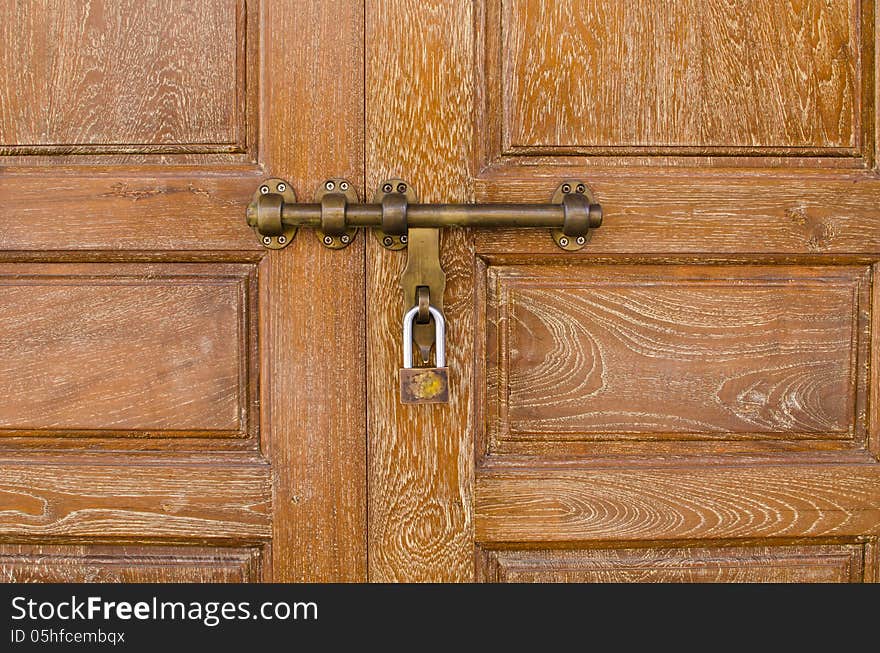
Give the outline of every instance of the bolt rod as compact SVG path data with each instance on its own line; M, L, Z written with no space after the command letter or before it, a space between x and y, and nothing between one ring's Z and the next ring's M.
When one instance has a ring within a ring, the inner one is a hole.
M411 204L407 206L406 217L408 227L513 227L562 228L564 220L564 207L559 204L500 204ZM321 204L284 204L282 208L282 224L291 227L309 226L316 227L321 226ZM353 204L346 206L345 217L346 225L350 227L380 227L382 223L382 204ZM590 227L598 227L601 222L601 214L590 210Z

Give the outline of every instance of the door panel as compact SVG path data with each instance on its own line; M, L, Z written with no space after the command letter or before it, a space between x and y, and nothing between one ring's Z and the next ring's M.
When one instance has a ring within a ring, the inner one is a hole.
M877 8L874 0L608 3L543 0L304 2L221 0L143 3L48 0L0 7L0 390L0 577L11 580L504 580L567 581L667 580L876 581L880 527L877 266L880 256L880 182L875 165ZM326 250L306 229L283 251L266 252L244 223L245 207L261 178L286 178L304 202L324 179L347 175L364 196L387 177L404 177L424 201L546 201L561 178L583 178L605 209L605 224L580 253L562 253L544 231L446 231L442 238L451 398L449 406L400 406L394 381L400 363L402 302L398 282L406 257L362 236L343 251Z
M484 552L478 563L478 573L485 582L727 582L860 582L863 578L863 547L856 545L815 545L807 546L688 548L670 548L519 551L493 550Z
M738 457L726 460L666 460L656 456L650 463L625 460L599 461L573 459L553 466L546 460L502 461L496 467L485 463L478 474L476 493L476 538L487 543L550 542L687 540L695 538L778 538L808 536L866 537L880 535L880 494L877 465L866 462L853 464L821 462L810 464L795 460L782 462Z
M180 582L257 582L260 578L260 552L258 548L153 546L148 548L117 546L82 546L70 545L54 546L8 545L0 549L0 566L4 574L0 579L4 582L68 582L72 581L121 583L126 582L146 583L175 581Z
M357 580L366 577L363 322L363 240L341 253L325 251L309 233L270 257L244 223L245 207L263 177L284 177L306 197L324 178L343 174L362 184L362 97L349 91L362 88L363 8L356 3L211 0L187 3L72 0L0 4L0 390L0 577L17 580ZM318 287L333 301L314 301Z
M637 3L607 3L600 0L524 1L490 0L487 11L500 14L500 22L487 25L487 39L499 49L496 74L504 150L520 152L546 148L582 153L606 151L622 154L669 152L715 155L730 153L749 155L774 153L854 156L861 135L862 81L872 73L861 50L861 0L793 3L770 0L739 0L734 2L649 0Z
M4 19L0 67L0 87L5 91L0 107L0 152L21 165L62 163L51 156L77 155L76 161L100 164L205 163L216 165L252 162L256 153L258 52L260 3L237 0L206 0L183 4L162 0L146 3L118 2L101 3L90 0L45 0L25 4L7 0L0 5Z
M4 536L18 542L23 538L39 542L65 540L125 541L178 540L188 544L223 540L260 543L271 533L271 470L265 461L248 454L221 457L216 455L175 453L162 455L91 453L86 450L62 454L22 448L20 452L4 453L1 497L4 507L0 522Z
M792 3L781 0L690 0L683 2L656 0L634 4L565 0L485 0L476 7L477 71L483 86L483 111L493 119L485 124L489 157L584 154L600 165L610 163L601 155L638 157L641 164L663 165L667 156L785 157L783 165L815 165L817 157L826 166L860 167L860 159L872 159L874 120L874 2L862 0L839 0ZM736 158L734 166L750 164Z
M8 98L0 112L1 137L6 153L133 153L243 152L247 145L246 30L245 2L233 0L209 0L183 4L166 1L143 3L97 3L86 0L47 0L29 3L3 2L5 32L0 71L0 84Z
M866 267L835 266L815 267L692 264L590 265L583 262L576 265L489 265L486 269L486 310L485 371L477 383L486 387L487 454L576 455L580 453L666 453L854 450L865 446L870 272Z
M872 1L788 2L782 0L619 3L515 0L423 3L396 1L367 3L367 186L387 176L403 176L431 201L543 202L562 179L583 179L604 207L605 223L579 253L563 253L544 230L449 230L443 236L451 396L450 406L401 408L387 380L401 359L395 328L405 308L393 284L403 260L379 247L368 247L368 287L380 297L368 319L370 383L371 575L377 579L488 581L876 581L876 540L879 534L876 267L880 255L880 180L875 169L876 7ZM408 71L406 92L393 103L385 81L392 69Z
M133 437L179 437L252 438L256 436L257 395L256 342L255 265L220 264L23 264L0 266L0 329L8 355L0 368L0 384L8 390L0 425L7 435L83 435Z

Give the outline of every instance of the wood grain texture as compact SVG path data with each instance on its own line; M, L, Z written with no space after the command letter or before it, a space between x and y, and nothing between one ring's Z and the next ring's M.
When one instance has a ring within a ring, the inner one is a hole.
M648 257L666 265L725 264L864 267L875 264L880 248L879 180L866 150L874 141L874 58L876 7L868 0L855 4L775 1L706 2L697 16L721 42L710 54L719 59L777 39L806 56L782 58L769 52L765 69L711 69L706 104L734 114L734 150L699 144L663 149L693 132L696 117L658 93L619 120L623 157L568 145L523 145L514 156L479 152L500 114L482 111L486 53L478 40L485 3L398 0L359 2L238 2L233 17L208 0L165 13L211 11L236 29L234 41L205 45L206 57L236 56L234 108L221 117L212 112L229 98L200 96L206 122L190 123L190 107L125 118L136 129L157 133L152 143L100 143L115 114L99 115L85 145L49 142L28 145L30 154L6 158L0 186L0 259L5 261L172 265L258 264L258 342L261 458L253 451L194 452L162 444L166 452L7 450L0 461L0 539L35 547L62 546L114 547L119 556L145 546L247 549L263 547L265 568L246 573L277 581L348 580L372 580L473 580L475 546L574 550L579 546L720 548L719 540L748 538L756 548L782 537L800 547L825 547L843 541L865 543L865 577L876 580L880 474L865 450L845 451L779 452L771 462L758 455L569 457L538 467L534 457L474 460L474 440L483 407L474 401L472 367L486 317L474 313L476 251L470 233L454 229L443 236L453 403L447 407L401 409L392 380L399 365L401 301L396 282L405 257L362 237L341 253L324 250L306 230L283 252L265 253L243 221L244 208L261 176L286 177L303 201L328 176L346 175L370 194L382 177L406 177L427 201L545 200L563 175L584 174L606 209L606 222L587 249L564 260L642 265ZM490 265L512 263L517 253L537 266L562 256L546 234L478 233L477 245ZM627 65L674 87L681 81L662 69L675 53L664 40L645 62L631 55ZM189 564L183 551L160 573L170 578L238 577L205 561ZM777 111L734 106L736 99L762 92L778 83L785 106ZM737 43L746 26L734 16L737 8L767 8L755 24L766 30ZM585 113L558 127L549 116L539 129L566 137L597 118ZM74 134L91 105L72 105L59 129ZM174 82L167 86L134 85L175 99L187 95ZM642 42L652 2L633 11ZM580 45L554 42L534 48L538 57ZM842 332L842 315L820 308L820 319ZM794 77L816 72L825 86L795 85ZM648 148L625 142L628 133L654 135ZM213 129L229 142L190 142ZM74 92L88 96L98 76L84 78ZM841 423L841 414L824 408L818 422ZM739 78L764 72L756 85L736 88ZM701 115L710 136L721 129L709 112ZM143 556L128 574L152 575ZM170 71L188 50L167 51ZM543 105L564 113L552 91ZM802 327L806 312L788 288ZM136 9L149 13L170 5L146 3ZM82 66L83 54L72 52L67 66ZM858 324L875 317L860 303ZM63 9L100 5L77 0ZM827 51L830 42L851 48Z
M256 369L254 361L256 317L250 309L250 294L255 292L255 269L252 265L214 264L133 264L88 263L82 264L0 264L0 386L7 392L0 408L0 435L57 434L198 436L243 437L256 430Z
M564 170L566 176L583 174L603 207L604 217L602 228L595 230L587 249L565 256L569 259L607 254L701 254L706 256L728 254L877 254L880 250L880 179L873 173L845 176L835 173L801 173L743 172L726 174L722 171L686 172L674 171L655 174L605 171L601 173L569 168ZM563 171L558 165L499 170L475 184L477 201L548 201ZM484 230L475 233L477 251L483 253L559 254L559 249L545 230Z
M245 59L244 1L238 0L203 0L187 3L159 0L144 2L99 2L92 0L46 0L24 3L5 0L0 6L0 106L0 153L48 153L242 151L246 144Z
M489 266L488 271L486 371L490 452L578 454L587 452L576 444L627 440L732 441L848 440L848 447L864 447L866 430L868 327L870 273L866 267L621 265ZM615 448L599 446L594 451L609 453Z
M611 583L622 582L737 583L804 583L863 582L863 546L856 544L838 545L750 546L667 548L545 550L489 550L484 552L479 571L482 580L490 582Z
M364 236L343 251L326 250L309 230L303 230L285 251L268 253L261 265L261 327L263 384L261 429L264 450L273 465L275 505L271 579L276 582L365 581L367 574L367 542L365 341ZM265 4L263 58L266 65L262 99L264 156L267 169L292 183L302 201L312 200L314 190L329 177L348 177L359 187L363 178L363 74L364 4L343 0L319 2L277 0Z
M875 171L878 167L877 162L880 161L880 109L880 82L875 72L873 76L868 74L864 75L864 83L863 122L866 132L865 137L866 151ZM862 12L861 30L865 36L864 47L867 51L864 58L866 70L876 71L880 55L880 26L878 26L878 17L880 17L880 7L873 1L873 13L869 4L864 4L868 10Z
M104 541L159 538L198 542L217 540L258 541L270 537L272 520L272 499L269 466L263 461L216 457L190 461L185 457L144 458L134 454L124 457L104 454L100 457L48 456L26 458L4 455L0 463L0 538L29 537L48 543L53 538L91 538Z
M447 359L450 369L450 403L445 405L401 406L396 378L401 362L401 320L406 307L398 284L406 253L388 252L371 238L368 246L367 283L370 310L367 317L369 418L369 497L370 579L374 581L472 581L472 429L468 419L471 403L469 367L473 355L472 290L472 251L469 234L448 232L441 238L442 264L447 276L445 299ZM473 3L463 1L368 0L366 7L367 186L375 189L384 178L405 178L424 201L459 202L468 196L472 93Z
M99 251L160 252L203 251L263 251L257 239L242 217L260 178L255 170L212 170L203 168L196 170L169 169L162 173L122 171L115 167L101 170L75 171L59 166L41 170L0 174L0 251Z
M867 538L864 547L864 576L865 582L876 583L880 582L880 550L878 550L878 538Z
M459 201L468 189L477 201L546 202L561 178L584 177L605 209L605 223L581 253L563 256L545 232L486 230L475 234L475 297L491 293L492 281L479 273L503 265L541 270L541 282L488 300L504 308L516 341L501 345L510 378L497 379L498 403L508 402L515 423L496 447L516 442L516 455L481 456L483 443L477 442L473 538L499 548L570 549L584 545L653 547L689 540L709 551L726 538L750 539L753 553L768 564L719 572L729 578L851 579L861 571L859 554L837 557L826 538L874 538L880 521L877 468L866 447L869 348L873 346L869 268L880 250L879 179L873 164L875 5L857 0L604 3L522 1L472 3L473 13L462 20L458 4L424 4L418 17L404 0L367 12L367 180L402 174L428 199ZM371 317L367 332L370 403L371 567L384 573L376 579L448 579L455 575L419 573L445 551L427 535L461 527L434 496L450 497L444 453L460 441L465 422L441 423L433 413L402 415L386 385L396 366L399 306ZM590 413L578 403L589 366L560 362L588 340L614 350L600 380L615 378L633 412L648 404L663 413L662 424L621 418L609 427L607 409ZM715 383L752 374L755 388L778 388L766 411L745 409L745 386L715 401L687 384L712 369ZM394 255L369 249L367 291L380 307L396 302ZM726 449L658 449L648 439L719 437L737 445ZM791 537L802 551L830 553L803 566L770 543ZM608 286L600 266L632 266L634 286ZM444 236L450 264L473 255L460 245L469 234L453 230ZM608 437L600 446L620 445L621 434L634 438L631 449L574 449L571 440ZM449 337L482 339L491 322L479 302L471 331ZM524 441L534 430L554 438L554 454ZM457 37L462 25L474 25L474 62ZM698 577L684 555L668 577ZM478 396L468 427L487 423L486 411ZM448 135L464 125L465 154ZM386 81L406 70L406 93ZM436 22L446 21L448 36L435 37ZM473 107L450 116L464 96ZM711 265L738 267L726 277ZM477 363L475 390L486 380ZM704 282L687 276L699 266ZM441 171L422 183L424 171ZM388 544L396 532L405 542Z
M545 152L561 149L583 152L697 151L706 154L756 154L787 150L818 154L852 154L859 143L861 127L861 81L863 72L860 0L789 2L785 0L687 0L654 0L636 3L622 3L533 0L497 1L490 14L500 14L498 24L487 26L489 47L498 47L497 68L486 73L500 79L495 117L503 123L503 153L523 148Z
M746 458L740 465L683 465L667 468L560 469L548 467L527 469L484 469L477 475L475 507L476 540L484 542L526 542L619 541L794 537L852 537L880 534L880 468L875 464L749 464Z
M85 545L7 545L0 546L0 582L96 583L154 583L161 582L212 583L258 582L261 574L261 553L259 548Z
M868 447L876 459L880 460L880 283L876 282L880 273L880 264L876 263L872 266L872 278L871 317L871 324L870 357L866 363L869 373L869 388L868 405L865 410L868 427Z

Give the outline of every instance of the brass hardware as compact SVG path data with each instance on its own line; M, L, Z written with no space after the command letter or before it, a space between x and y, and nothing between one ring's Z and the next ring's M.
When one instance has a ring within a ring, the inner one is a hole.
M563 207L563 221L562 228L552 229L551 235L559 247L568 251L576 251L582 249L590 239L592 229L601 225L602 217L601 206L595 202L593 194L583 183L576 180L570 180L559 184L550 201Z
M375 236L384 247L390 250L399 250L405 248L408 242L407 231L407 213L408 205L416 203L418 199L414 189L406 182L400 179L390 179L381 183L374 197L374 204L381 204L381 226L374 230Z
M407 311L403 319L403 367L399 372L401 404L414 404L448 403L449 399L448 370L446 366L445 343L445 320L442 312L435 307L429 305L428 310L434 323L435 367L413 367L413 325L419 312L419 306L414 306Z
M316 201L320 203L320 225L316 230L316 234L321 242L327 247L333 249L342 249L351 244L355 237L357 232L356 228L347 225L346 216L348 205L358 202L357 192L349 180L341 178L333 178L325 181L319 188L316 194Z
M416 290L417 299L416 304L418 306L419 310L416 317L416 324L428 324L431 319L429 308L430 308L430 288L427 286L418 286Z
M446 278L440 262L440 230L435 228L409 228L408 233L408 242L407 263L400 280L405 306L417 306L427 300L430 306L442 312ZM429 323L417 322L414 329L414 339L419 351L422 362L426 364L429 359L431 347L434 342L434 328Z
M252 201L247 210L247 221L257 234L262 244L269 249L282 249L290 244L297 231L297 226L293 224L283 224L283 205L296 203L296 197L290 184L280 179L272 178L264 181L254 193Z
M315 204L297 204L290 185L279 179L269 179L259 187L247 209L247 222L258 234L266 248L279 249L287 245L300 225L314 227L321 242L331 249L342 249L353 241L358 227L373 227L379 242L389 250L408 249L406 266L400 280L405 306L409 307L404 321L405 351L409 350L409 363L401 371L401 400L405 403L433 403L449 400L445 367L443 301L446 278L440 263L440 227L525 227L550 229L554 242L565 251L581 250L588 242L593 230L602 225L602 209L585 183L575 179L560 183L547 204L419 204L412 186L402 179L388 179L381 184L370 203L359 203L356 191L349 180L334 178L324 182L318 190ZM418 346L421 363L428 366L432 348L436 349L436 368L412 367L413 344Z
M569 245L559 245L565 249L572 249L572 238L578 250L588 241L591 230L602 224L602 209L585 183L576 180L563 182L556 190L550 203L538 204L420 204L408 201L404 208L399 198L389 203L359 203L350 181L336 179L329 180L321 187L317 203L299 204L285 199L281 207L281 223L286 227L307 226L321 228L324 222L323 207L320 198L329 193L343 194L347 198L343 213L346 232L352 239L355 227L392 228L399 230L404 212L407 229L455 227L545 228L562 232L560 238L569 239ZM255 228L261 237L273 234L260 231L258 218L261 204L268 201L257 191L247 213L247 223ZM391 185L389 179L380 190L383 196L393 194L406 196L411 189L404 181L402 193L396 185L389 191L383 190ZM383 224L383 215L387 210L396 217L386 216ZM330 207L330 211L339 215L339 209ZM342 183L347 184L347 190L341 191ZM328 190L327 185L333 183L333 188ZM263 184L271 185L272 179Z
M417 203L417 195L412 185L402 179L392 178L381 183L374 197L374 202L382 207L381 228L374 230L377 238L388 250L399 250L408 247L407 263L400 280L405 307L416 305L420 307L414 326L414 340L418 348L422 363L427 364L435 337L428 310L429 304L442 312L445 287L445 274L441 267L439 255L439 229L408 226L408 212L411 204Z

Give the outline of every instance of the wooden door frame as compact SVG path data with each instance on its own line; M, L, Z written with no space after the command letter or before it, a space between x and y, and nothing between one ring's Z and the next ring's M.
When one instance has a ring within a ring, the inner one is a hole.
M266 251L260 265L262 404L270 408L261 414L262 447L272 465L274 510L271 582L365 581L367 568L366 424L364 252L366 236L360 235L346 250L334 251L321 246L310 230L304 230L282 251ZM267 175L289 180L301 200L308 200L325 178L343 176L361 187L364 179L363 124L363 5L345 0L318 2L273 0L264 3L261 22L263 39L262 122L260 130L261 162Z
M474 577L473 516L474 442L472 412L475 323L473 304L475 273L472 239L469 230L444 230L441 237L441 261L447 276L445 299L447 359L450 370L450 404L435 406L401 406L394 381L401 358L400 324L405 309L398 284L406 253L388 251L372 238L367 246L367 352L369 455L369 576L371 581L472 581ZM473 3L468 0L447 1L433 6L405 0L367 0L366 5L366 188L376 188L384 178L397 177L407 180L423 202L465 202L472 197L470 161L473 133ZM414 82L408 92L402 92L402 79Z

